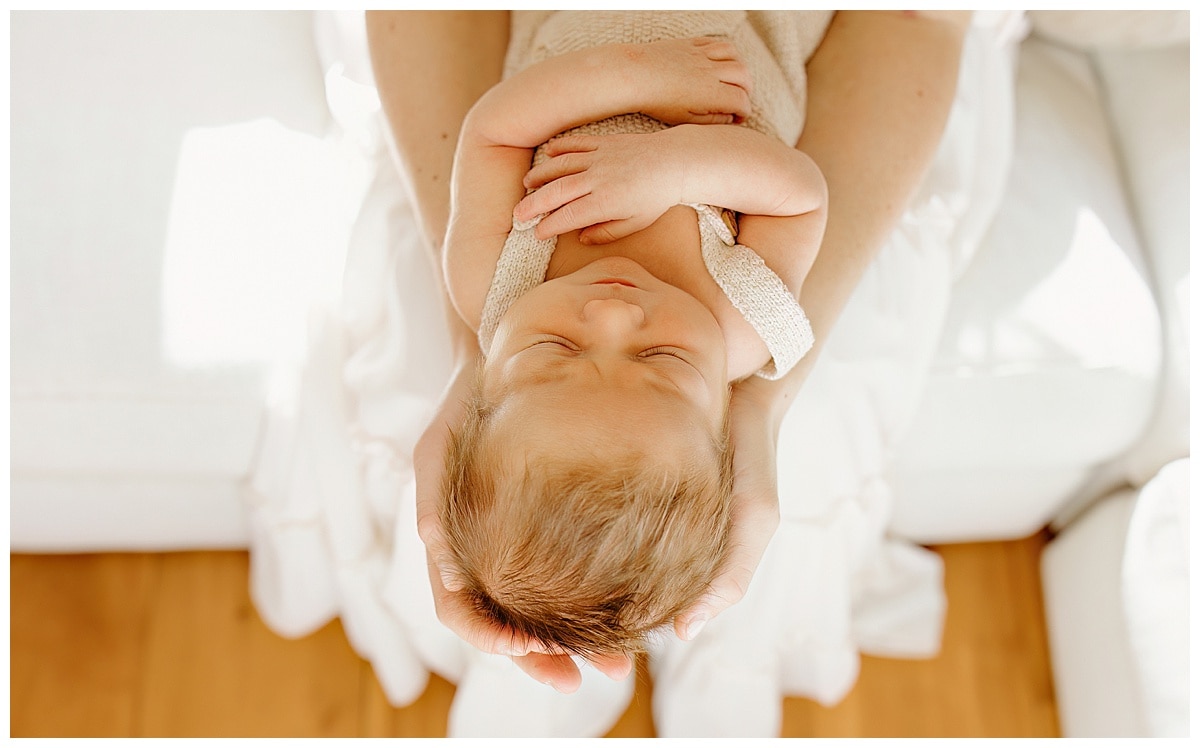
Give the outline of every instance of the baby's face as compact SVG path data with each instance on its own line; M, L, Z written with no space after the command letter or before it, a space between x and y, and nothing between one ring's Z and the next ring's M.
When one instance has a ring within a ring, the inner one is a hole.
M500 322L485 364L483 386L488 399L504 402L497 414L523 413L547 440L570 439L573 429L585 428L597 437L609 432L623 441L633 437L664 440L663 447L686 438L684 425L699 425L703 434L717 433L723 423L728 391L724 337L713 314L693 296L656 278L637 263L626 258L608 257L594 262L569 275L542 283L514 302Z

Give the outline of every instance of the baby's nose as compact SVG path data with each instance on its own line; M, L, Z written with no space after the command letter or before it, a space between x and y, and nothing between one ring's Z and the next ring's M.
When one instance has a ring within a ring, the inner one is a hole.
M608 299L593 299L584 305L583 312L585 320L599 329L614 333L624 333L641 327L645 322L645 313L640 306L615 298Z

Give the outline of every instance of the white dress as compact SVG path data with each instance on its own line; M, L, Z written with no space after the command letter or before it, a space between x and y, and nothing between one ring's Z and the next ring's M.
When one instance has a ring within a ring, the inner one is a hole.
M297 386L274 392L259 454L245 492L251 533L251 593L262 618L281 635L303 636L339 616L352 645L372 665L391 703L402 707L418 698L432 671L458 684L448 724L450 735L558 737L603 735L629 706L634 679L616 684L588 667L580 691L568 697L534 681L503 657L481 654L440 624L434 613L422 543L416 533L411 455L448 379L450 361L436 277L427 262L410 201L385 145L383 122L369 73L360 15L317 14L334 132L375 176L346 245L330 249L345 254L342 298L312 305L308 354L296 368L280 367ZM697 640L685 644L669 634L651 644L655 723L659 736L775 736L779 733L781 699L791 694L835 705L855 683L860 651L882 656L930 656L939 649L943 606L939 557L886 534L892 496L886 479L887 455L913 414L940 329L955 269L975 250L979 225L988 225L1006 170L1011 123L1012 61L1017 40L999 14L977 14L964 51L960 85L943 144L923 187L860 283L782 426L778 447L780 523L744 600L710 622ZM513 26L514 50L530 44L545 23L527 23L519 12ZM804 82L781 72L793 94Z

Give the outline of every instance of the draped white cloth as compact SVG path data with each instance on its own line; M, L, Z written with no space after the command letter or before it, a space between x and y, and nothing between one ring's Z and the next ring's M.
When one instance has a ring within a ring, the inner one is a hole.
M432 671L458 684L448 725L450 736L591 736L606 733L629 705L634 679L616 683L586 666L581 691L565 696L529 678L504 658L476 652L436 620L415 518L411 454L449 375L449 361L436 279L422 246L411 203L383 142L384 127L366 60L361 13L318 14L317 36L327 74L327 94L342 145L375 172L347 246L329 250L346 254L341 298L312 305L306 356L296 364L281 363L283 385L274 393L256 467L245 494L252 528L252 595L264 620L283 636L303 636L339 616L355 651L370 661L391 703L404 706L420 696ZM782 522L743 601L712 621L690 644L665 636L651 645L655 723L660 736L776 736L785 694L835 705L856 682L859 652L896 657L931 657L939 646L944 605L938 556L887 536L891 492L883 477L888 456L914 409L941 326L953 279L969 260L998 203L1011 151L1012 60L1021 29L1019 15L982 14L969 33L958 95L945 141L923 189L863 280L781 430L778 459Z

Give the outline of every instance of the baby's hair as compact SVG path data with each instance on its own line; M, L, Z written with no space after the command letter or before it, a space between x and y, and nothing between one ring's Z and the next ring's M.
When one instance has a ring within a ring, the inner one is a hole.
M619 460L573 461L558 459L505 471L502 438L488 428L494 409L475 388L462 428L451 436L440 512L443 529L457 569L452 570L479 615L565 653L585 656L634 652L643 649L646 635L672 621L705 593L728 552L733 471L727 424L711 441L711 457L669 461L629 451Z

